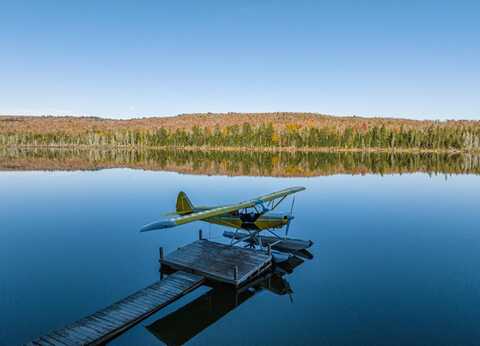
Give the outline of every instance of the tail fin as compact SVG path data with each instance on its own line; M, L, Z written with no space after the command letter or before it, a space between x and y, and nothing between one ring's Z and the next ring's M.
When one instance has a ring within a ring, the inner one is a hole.
M185 193L186 192L181 191L178 195L176 205L176 210L177 214L188 214L193 212L193 205L190 200Z

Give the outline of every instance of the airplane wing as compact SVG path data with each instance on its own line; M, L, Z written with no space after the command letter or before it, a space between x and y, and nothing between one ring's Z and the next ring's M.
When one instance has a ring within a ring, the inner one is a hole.
M211 209L192 213L182 216L174 217L169 219L157 221L146 225L141 228L141 232L149 231L158 229L169 228L195 221L202 220L232 212L238 210L252 207L295 193L305 190L305 187L291 187L246 201L234 204L216 207Z

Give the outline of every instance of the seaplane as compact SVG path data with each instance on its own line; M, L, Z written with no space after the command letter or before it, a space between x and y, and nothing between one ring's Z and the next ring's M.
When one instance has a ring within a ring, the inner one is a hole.
M312 255L306 250L314 244L311 240L305 240L289 238L288 235L291 222L294 218L293 209L295 202L295 194L306 189L302 187L291 187L282 190L237 203L212 207L200 206L194 206L184 191L180 192L177 197L176 212L165 214L173 217L156 221L143 226L139 232L144 232L172 228L192 222L199 221L220 225L235 229L235 231L224 231L223 236L230 239L231 246L244 242L246 247L254 248L258 247L262 249L267 247L280 252L289 253L310 259ZM294 195L289 213L281 213L274 210L290 195ZM281 236L276 233L285 227L285 235ZM271 236L260 235L260 232L269 232Z

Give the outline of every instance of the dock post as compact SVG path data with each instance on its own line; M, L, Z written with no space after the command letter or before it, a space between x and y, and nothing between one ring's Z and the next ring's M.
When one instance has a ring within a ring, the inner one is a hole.
M198 233L199 239L200 240L204 239L203 238L203 233L202 229L199 229Z
M238 279L238 266L235 265L233 268L233 277L236 282Z
M159 269L160 275L160 279L163 279L163 276L162 263L164 259L164 249L163 247L159 247L159 265L160 263Z

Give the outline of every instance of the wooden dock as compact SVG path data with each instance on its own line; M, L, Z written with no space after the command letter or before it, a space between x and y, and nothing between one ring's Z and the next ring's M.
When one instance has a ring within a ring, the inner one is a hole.
M255 277L270 268L272 264L272 257L270 252L242 248L201 239L164 256L162 247L160 250L160 262L174 273L148 287L138 291L126 298L108 307L63 328L49 333L32 341L26 345L56 345L60 346L71 345L99 345L109 341L149 316L193 290L206 283L226 283L237 287L251 281Z
M54 331L27 344L28 345L56 345L60 346L71 345L97 345L105 343L159 310L200 286L204 283L204 277L189 273L178 271L168 276L168 277L121 300L108 307L78 321L60 330Z
M250 279L271 267L272 261L272 256L266 252L232 246L203 239L182 247L161 259L162 265L173 269L192 273L203 276L215 282L220 282L234 285L238 287L245 283Z

